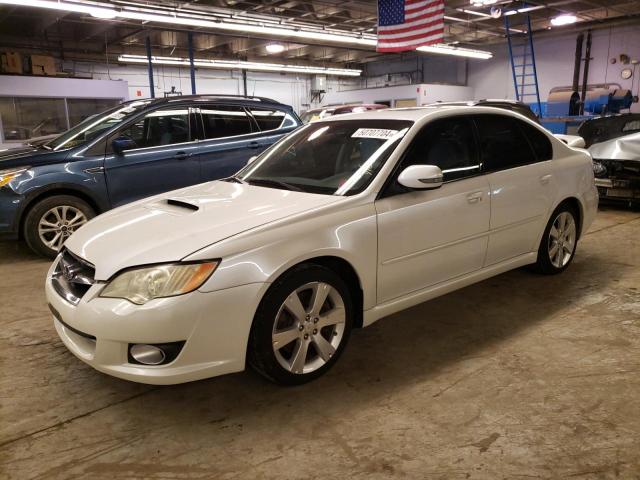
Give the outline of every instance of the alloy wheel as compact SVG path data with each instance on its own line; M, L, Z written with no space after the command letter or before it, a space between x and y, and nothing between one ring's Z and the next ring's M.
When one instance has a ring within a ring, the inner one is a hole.
M287 297L278 310L272 332L272 343L275 356L279 364L288 371L295 374L305 374L313 372L327 363L335 353L343 340L346 317L344 301L337 289L325 282L310 282L296 289Z
M554 267L561 268L567 265L571 259L575 248L576 238L576 224L573 215L566 211L562 211L555 219L549 232L548 247L549 258Z
M86 215L79 209L75 207L66 205L61 205L49 209L40 219L38 223L38 232L40 240L49 248L58 252L66 240L73 232L88 221Z

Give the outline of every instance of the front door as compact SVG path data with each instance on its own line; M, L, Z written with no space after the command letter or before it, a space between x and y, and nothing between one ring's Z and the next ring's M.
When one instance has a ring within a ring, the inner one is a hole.
M105 161L105 170L110 199L113 207L155 194L199 183L200 179L200 167L195 152L197 147L196 142L192 141L189 110L185 106L161 108L150 112L119 130L109 139ZM113 151L111 143L116 138L133 140L132 146L119 154Z
M488 179L481 174L472 124L466 117L451 117L429 123L415 138L396 172L395 177L406 167L417 164L436 165L443 170L444 184L438 189L408 191L394 181L376 202L376 209L378 216L378 303L382 303L480 269L483 263L488 241L490 211Z

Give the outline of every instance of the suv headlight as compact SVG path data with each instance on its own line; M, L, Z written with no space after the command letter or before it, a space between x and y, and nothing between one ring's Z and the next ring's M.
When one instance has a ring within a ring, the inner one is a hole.
M213 261L202 263L176 263L137 268L124 271L116 276L100 293L100 297L119 298L126 299L138 305L142 305L155 298L170 297L185 294L197 289L207 280L219 265L219 261Z
M6 185L15 178L17 177L31 168L30 166L25 166L27 167L23 167L1 170L0 171L0 188Z

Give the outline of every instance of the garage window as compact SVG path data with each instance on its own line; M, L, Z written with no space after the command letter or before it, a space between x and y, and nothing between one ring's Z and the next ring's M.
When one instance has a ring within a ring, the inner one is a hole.
M252 128L250 119L245 110L241 107L215 105L200 108L204 130L204 138L207 139L230 137L252 133Z
M481 160L484 171L489 172L502 170L516 167L536 162L536 158L532 149L519 124L518 120L510 117L499 115L477 115L475 119L479 136L480 144Z

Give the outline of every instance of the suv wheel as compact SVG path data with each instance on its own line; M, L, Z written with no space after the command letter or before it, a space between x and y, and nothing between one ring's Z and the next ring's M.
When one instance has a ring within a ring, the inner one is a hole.
M97 214L86 201L70 195L55 195L44 199L36 203L28 212L24 224L24 237L29 247L35 252L46 257L54 258L60 250L69 236Z

